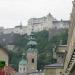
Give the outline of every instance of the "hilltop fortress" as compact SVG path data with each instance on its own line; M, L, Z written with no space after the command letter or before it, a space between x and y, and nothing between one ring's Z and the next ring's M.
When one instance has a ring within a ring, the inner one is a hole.
M10 28L4 29L2 26L0 29L0 34L8 34L12 33L24 35L22 34L30 34L32 29L32 27L34 32L38 32L44 30L48 30L49 31L51 29L58 28L56 29L65 28L69 28L70 21L68 20L63 20L59 21L57 20L49 13L48 15L40 18L32 18L28 20L28 22L27 26L22 26L22 23L20 23L20 25L13 27L15 28Z

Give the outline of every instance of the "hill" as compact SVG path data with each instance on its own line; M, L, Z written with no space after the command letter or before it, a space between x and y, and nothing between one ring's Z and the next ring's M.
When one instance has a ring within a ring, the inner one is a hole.
M43 69L43 67L47 64L53 63L57 61L54 61L53 57L52 56L53 52L52 54L53 51L52 50L55 45L58 46L60 44L60 40L62 40L62 44L67 44L68 32L67 28L66 30L65 28L63 32L63 29L62 31L57 33L58 34L51 37L50 38L49 40L49 32L47 31L43 31L35 33L34 33L36 37L36 40L38 44L37 49L38 47L38 69ZM18 50L12 53L13 52L10 52L11 56L10 55L11 58L9 63L14 67L17 69L18 67L18 63L20 60L22 55L21 55L24 50L26 53L27 47L27 45L26 45L28 41L27 37L28 39L28 36L26 35L22 35L17 38L19 39L16 38L15 44L18 49Z

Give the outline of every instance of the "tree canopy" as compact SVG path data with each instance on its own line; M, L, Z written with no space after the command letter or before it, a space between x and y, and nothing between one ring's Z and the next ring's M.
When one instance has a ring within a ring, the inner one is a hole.
M52 54L53 51L52 50L55 45L58 46L60 44L60 40L62 40L62 44L67 44L68 32L67 28L66 30L65 28L63 32L63 29L62 32L61 32L56 35L50 38L52 39L49 39L49 32L47 31L43 31L34 33L36 38L37 43L38 43L37 47L38 51L38 62L37 60L38 64L38 69L43 69L43 68L45 65L53 63L53 57L52 56L53 52ZM11 59L9 63L13 65L12 66L16 68L17 70L18 68L18 64L21 58L21 56L22 52L26 51L25 52L27 51L27 47L28 37L27 35L20 35L19 37L18 35L18 39L17 37L15 43L16 47L18 47L18 51L11 53L10 51L11 55L11 57L10 55Z

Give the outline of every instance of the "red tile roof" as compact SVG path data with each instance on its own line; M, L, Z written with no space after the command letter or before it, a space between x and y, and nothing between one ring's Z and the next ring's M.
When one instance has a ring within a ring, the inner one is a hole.
M10 66L6 66L2 69L0 69L0 75L14 75L16 72L16 70Z

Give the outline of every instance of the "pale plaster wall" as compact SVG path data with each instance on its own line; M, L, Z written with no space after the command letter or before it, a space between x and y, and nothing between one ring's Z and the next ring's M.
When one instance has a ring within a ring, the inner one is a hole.
M28 52L27 55L28 66L28 70L30 73L35 72L36 72L37 68L37 53L35 52ZM34 63L32 63L32 59L34 59Z
M45 75L62 75L63 73L63 68L49 68L44 70Z
M6 65L8 65L8 61L9 61L8 55L5 51L0 48L0 61L5 61Z

